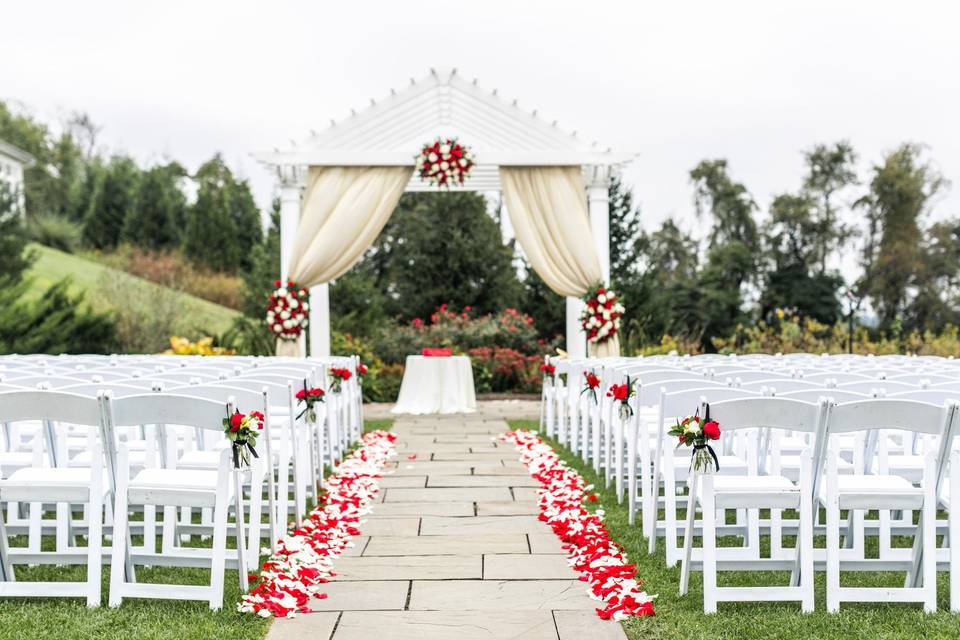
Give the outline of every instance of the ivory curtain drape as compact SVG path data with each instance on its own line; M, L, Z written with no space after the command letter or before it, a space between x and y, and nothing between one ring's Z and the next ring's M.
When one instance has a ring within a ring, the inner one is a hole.
M564 296L581 297L592 287L602 281L602 273L592 234L583 180L580 166L516 167L500 166L501 184L509 215L516 237L534 270L554 292ZM619 337L615 337L600 344L587 343L591 354L598 357L619 356Z
M310 287L328 282L342 275L359 259L380 233L396 206L412 174L413 167L311 167L308 174L297 232L288 271L289 277L302 286ZM300 354L300 347L296 342L278 341L277 355L296 356Z

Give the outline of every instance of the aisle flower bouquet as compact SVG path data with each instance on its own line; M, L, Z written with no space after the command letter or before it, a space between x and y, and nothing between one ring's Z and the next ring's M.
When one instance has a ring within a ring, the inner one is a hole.
M352 372L347 368L332 368L328 371L331 377L331 390L338 394L341 390L342 383L348 380L352 377Z
M585 385L580 395L589 394L595 405L597 402L597 390L601 384L601 379L592 372L585 372Z
M292 341L298 339L308 324L309 308L307 289L298 288L295 282L291 280L286 281L276 280L274 284L275 290L269 295L266 316L266 323L271 332L279 339Z
M257 438L264 427L264 415L258 411L251 411L248 415L236 411L223 420L224 432L227 438L231 441L234 465L237 468L250 465L250 456L257 458L256 445Z
M296 395L299 404L301 403L305 405L302 411L295 418L299 419L305 415L309 422L316 422L317 418L315 405L325 401L325 393L323 389L319 388L308 388L305 383L303 389L299 390Z
M669 435L679 438L677 448L684 446L693 446L694 451L691 462L691 468L697 470L719 470L719 461L709 441L719 440L721 433L719 424L715 421L703 418L698 413L693 416L689 416L680 421L669 431Z
M619 403L618 407L620 420L625 422L632 416L634 412L629 400L635 396L635 387L628 376L624 384L615 384L611 386L607 393L608 397L612 398Z
M584 300L585 307L580 317L582 328L586 332L588 341L592 343L602 343L614 337L621 327L621 319L624 312L624 308L618 295L613 291L604 287L600 286Z

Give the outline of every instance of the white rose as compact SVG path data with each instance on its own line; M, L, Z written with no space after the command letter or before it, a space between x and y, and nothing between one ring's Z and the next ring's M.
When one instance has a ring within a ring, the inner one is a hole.
M460 166L464 167L465 168L467 166L468 162L466 158L461 158L459 161Z
M277 293L279 297L283 297L287 295L287 289L284 287L282 287L278 289Z
M597 297L597 302L601 304L605 303L607 298L605 294L599 294Z
M279 325L279 323L273 325L273 328L276 333L281 333L283 328L280 323Z
M446 161L442 161L440 164L440 168L445 171L449 168L450 164Z
M293 299L292 301L291 299L290 305L292 308L296 308L299 304L299 302L297 299Z
M305 303L302 303L302 307L303 311L307 311L309 309L309 305L307 302L303 302Z
M437 162L438 158L437 154L431 152L428 157L429 162L433 164Z
M286 310L282 310L280 313L280 318L284 320L288 319L290 317L290 313Z
M440 152L442 155L446 155L450 153L451 147L450 149L450 145L441 145L440 148Z
M435 163L434 162L431 166L431 170L432 172L436 172L439 171L439 164Z
M286 329L293 328L294 324L291 320L287 319L282 322L282 326Z

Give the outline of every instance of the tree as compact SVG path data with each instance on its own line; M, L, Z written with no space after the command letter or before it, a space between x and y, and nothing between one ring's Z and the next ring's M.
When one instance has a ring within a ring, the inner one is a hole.
M824 246L820 224L814 213L816 206L812 197L804 192L798 195L784 194L775 197L770 208L770 218L763 231L765 245L764 256L767 263L765 271L765 285L760 298L760 312L765 316L776 308L791 309L803 316L810 316L826 324L834 324L839 317L839 303L837 292L843 282L838 273L821 271Z
M922 247L921 218L927 212L931 199L947 184L942 176L922 158L923 148L919 145L907 143L887 155L881 165L874 166L869 192L857 203L867 214L868 228L862 263L864 271L860 287L870 298L884 328L889 328L906 312L911 300L911 289L921 283L924 266Z
M253 266L252 251L261 242L263 235L259 213L246 181L237 181L218 153L199 168L194 178L198 185L197 202L189 208L182 248L185 254L198 264L222 272L235 273L248 270Z
M164 165L158 165L144 172L138 186L133 205L125 218L121 236L123 240L152 250L172 248L178 246L183 232L182 225L185 217L186 199L179 186L179 180L187 173L177 162Z
M512 248L503 244L499 227L486 210L486 202L480 194L463 192L405 194L390 220L364 259L371 278L387 298L386 309L388 314L406 320L430 315L438 305L445 302L456 308L470 306L479 313L497 312L508 306L518 306L521 295L521 285L514 267Z
M820 274L826 274L828 258L852 235L853 230L839 220L838 211L833 200L836 193L846 187L857 183L857 176L855 170L856 154L849 142L841 141L832 145L818 144L804 154L808 172L803 181L803 194L811 200L814 212L812 216L813 226L813 260L818 265Z
M140 170L129 156L113 156L105 171L97 174L97 179L84 220L83 238L91 246L98 249L113 249L119 242L125 219L134 206L140 178Z
M25 251L27 244L27 234L22 221L21 213L18 209L18 199L6 182L0 180L0 290L12 287L21 280L24 273L29 267L32 261L30 254Z
M636 271L640 255L638 243L642 233L639 208L634 207L632 190L623 185L620 175L614 175L611 180L609 188L610 261L611 277L615 279L623 277L629 272Z
M523 281L523 294L520 309L534 319L535 325L539 334L547 339L559 336L564 336L566 332L566 309L565 298L551 290L543 280L532 268L525 264L526 277Z
M709 213L714 222L708 237L709 245L706 264L699 278L704 312L706 319L704 327L704 347L711 348L710 338L728 334L743 317L742 287L756 275L756 259L759 246L759 235L756 222L753 216L756 206L745 186L731 179L727 171L727 161L721 160L701 161L690 173L695 192L694 202L699 218Z

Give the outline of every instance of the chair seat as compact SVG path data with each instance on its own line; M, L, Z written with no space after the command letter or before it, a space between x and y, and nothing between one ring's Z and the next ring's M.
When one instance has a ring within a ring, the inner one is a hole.
M88 450L84 450L73 456L70 460L70 465L76 467L89 467L91 462L91 452ZM142 450L138 451L130 451L128 459L131 465L135 467L141 467L145 466L146 460L146 452Z
M923 501L923 490L902 477L891 475L838 475L837 480L841 508L919 508ZM826 503L826 482L822 482L820 487L818 497L821 502Z
M33 458L32 452L24 452L0 452L0 468L8 477L12 472L12 470L31 466Z
M206 450L200 451L194 450L183 453L178 460L177 466L186 469L216 469L219 464L221 454L219 450Z
M799 504L799 487L786 477L782 476L719 475L713 477L715 501L717 507L753 506L759 508L797 508ZM703 492L702 488L703 478L698 477L698 501L702 504Z
M6 479L0 481L0 493L4 500L25 500L32 499L39 500L85 501L89 498L91 479L90 468L44 468L30 467L17 470ZM102 486L105 495L109 488L108 479L104 470Z
M176 469L150 468L139 472L129 483L129 488L138 488L189 489L207 491L213 491L217 488L218 471L213 471L190 469Z

